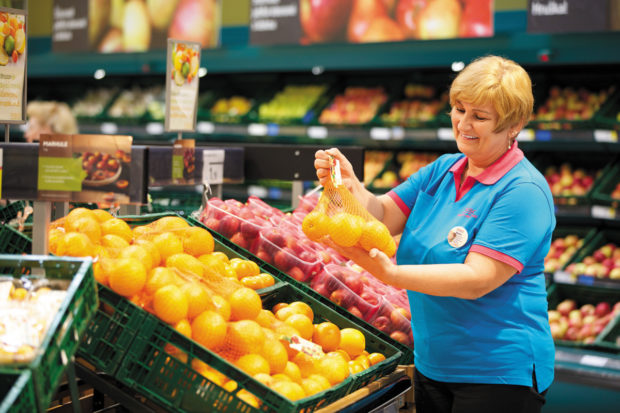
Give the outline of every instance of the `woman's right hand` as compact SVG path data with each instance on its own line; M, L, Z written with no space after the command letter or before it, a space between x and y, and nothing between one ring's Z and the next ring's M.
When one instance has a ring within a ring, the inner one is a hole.
M344 155L336 148L331 148L326 150L320 150L316 152L314 164L317 176L321 185L325 186L331 179L331 158L335 158L339 161L342 181L346 188L353 192L355 186L362 184L355 175L352 165Z

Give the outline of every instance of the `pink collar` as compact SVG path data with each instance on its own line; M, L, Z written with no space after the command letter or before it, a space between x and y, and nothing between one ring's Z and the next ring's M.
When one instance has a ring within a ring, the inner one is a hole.
M480 174L477 176L470 177L481 183L487 185L491 185L497 182L501 178L524 158L524 154L518 147L518 143L515 141L510 149L491 165ZM457 177L459 182L467 164L468 159L467 157L463 157L456 162L449 170L451 172Z

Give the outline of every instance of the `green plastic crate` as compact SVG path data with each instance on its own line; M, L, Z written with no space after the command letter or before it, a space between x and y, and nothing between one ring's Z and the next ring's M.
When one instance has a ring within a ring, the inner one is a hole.
M22 233L10 226L3 223L0 227L0 254L19 254L30 253L32 249L32 240Z
M239 388L243 388L256 395L263 402L259 411L296 412L310 412L333 402L371 382L393 371L401 361L403 355L400 351L363 328L349 318L339 314L334 310L288 284L281 284L271 289L263 297L264 308L284 300L288 302L303 301L311 306L317 319L325 319L333 322L341 328L351 327L356 328L363 332L366 338L366 349L370 352L380 352L387 356L385 360L325 391L298 401L294 402L280 395L249 376L227 361L181 334L149 313L116 375L119 381L170 411L187 412L219 411L234 412L252 412L257 410L207 379L191 368L191 360L196 358L216 369L238 383ZM164 348L168 345L172 345L188 355L188 362L184 362L166 353Z
M608 302L612 307L616 302L620 301L620 289L611 289L600 287L589 286L570 284L555 283L548 288L548 297L549 309L555 309L559 303L565 299L575 299L578 308L585 304L591 304L595 305L602 301ZM570 347L575 347L596 349L613 350L620 354L620 347L614 346L610 346L609 343L603 343L603 338L609 334L613 328L619 328L616 326L620 321L620 314L616 314L616 316L609 322L605 328L596 338L594 342L588 343L566 340L555 340L556 345Z
M26 205L23 201L16 201L8 203L5 207L0 208L0 222L6 223L13 219L17 217L19 211L23 211Z
M620 205L620 199L612 198L611 194L615 187L620 181L620 163L615 163L610 165L596 182L591 196L593 204L600 205L609 206L613 208L618 208Z
M0 374L0 413L18 413L35 412L37 408L36 400L32 380L32 373L28 370L18 373Z
M616 318L610 328L602 332L600 336L600 340L597 345L603 349L610 349L620 355L620 318Z
M20 372L26 370L31 370L34 390L39 411L46 411L58 384L66 369L68 363L76 352L81 336L95 312L98 304L96 286L92 271L92 262L90 258L79 258L40 256L34 255L24 256L0 255L0 268L11 270L3 271L3 275L11 275L17 278L23 274L34 274L40 271L45 278L52 279L71 280L68 288L66 297L50 324L48 329L34 358L30 363L21 365L16 364L0 366L0 374Z

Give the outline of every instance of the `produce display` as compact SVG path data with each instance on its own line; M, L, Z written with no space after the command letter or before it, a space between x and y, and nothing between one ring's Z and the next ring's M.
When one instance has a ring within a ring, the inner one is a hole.
M302 230L302 224L317 203L317 197L313 196L302 200L299 207L291 214L286 214L272 207L255 197L250 197L246 203L233 200L210 199L200 218L206 226L216 231L268 263L273 265L297 281L308 284L318 292L355 315L369 322L403 344L413 346L411 327L407 317L409 307L406 292L386 285L377 280L370 274L348 261L330 248L309 238ZM345 219L343 225L353 222Z
M577 236L577 235L572 234L564 237L559 237L553 240L548 253L544 261L544 272L548 273L552 273L563 268L575 254L579 248L583 245L584 239Z
M545 169L544 175L550 187L552 194L556 197L583 197L589 192L596 178L601 174L602 170L592 171L585 170L584 168L574 168L570 163L564 163L558 168L555 166L550 166Z
M383 87L376 87L372 88L362 87L350 87L345 88L344 93L337 96L334 99L322 112L319 117L319 122L323 124L333 124L338 125L353 124L364 124L372 120L381 106L387 101L387 95Z
M165 112L165 89L161 86L155 86L143 89L137 87L123 91L115 100L107 111L107 115L112 118L124 119L122 118L139 119L143 117L147 111L153 120L163 120Z
M564 299L558 304L556 308L548 311L551 332L554 339L559 340L576 341L588 344L594 342L605 328L620 312L620 302L616 302L613 306L608 302L603 301L596 303L582 303L580 306L577 301L573 299Z
M429 121L434 120L440 111L446 106L448 99L448 93L443 93L440 97L436 97L437 92L434 87L430 86L415 84L406 84L404 92L405 100L393 102L388 112L381 115L381 120L387 124L406 126L420 126Z
M57 313L66 296L66 289L69 283L56 280L52 282L44 278L38 279L15 279L11 277L0 277L0 366L15 363L27 363L33 360L54 317Z
M365 186L369 186L378 175L384 168L387 162L391 157L391 153L388 151L366 150L364 156L365 154L364 165L364 177L363 181Z
M99 89L94 89L87 91L86 95L74 102L71 108L73 113L77 117L94 117L102 113L110 101L119 91L115 88L101 88Z
M411 175L416 172L421 168L433 162L440 156L438 153L430 152L414 152L406 151L398 153L397 158L397 162L401 165L398 174L401 181L406 180Z
M615 243L611 242L596 249L592 254L587 256L581 262L571 263L564 270L574 276L579 276L581 275L604 279L620 280L620 249Z
M246 115L252 107L253 101L247 97L241 96L233 96L229 98L219 98L213 105L210 110L211 113L217 121L225 122L232 118L237 118Z
M587 89L583 87L576 89L572 87L566 87L552 86L549 91L549 95L547 99L542 105L538 107L531 120L545 122L538 125L538 129L572 129L571 123L561 123L553 121L579 121L591 119L614 90L614 86L595 92Z
M269 101L260 105L258 111L260 120L281 121L302 120L319 99L327 90L327 85L287 85L284 89L280 91Z

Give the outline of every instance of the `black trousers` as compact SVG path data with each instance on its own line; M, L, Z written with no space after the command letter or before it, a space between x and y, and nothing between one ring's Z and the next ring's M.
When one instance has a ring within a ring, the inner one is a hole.
M539 413L545 401L546 390L540 394L536 388L536 384L532 387L516 385L465 383L451 383L435 381L424 376L416 370L414 377L414 394L417 413L492 413L496 412L503 413Z

